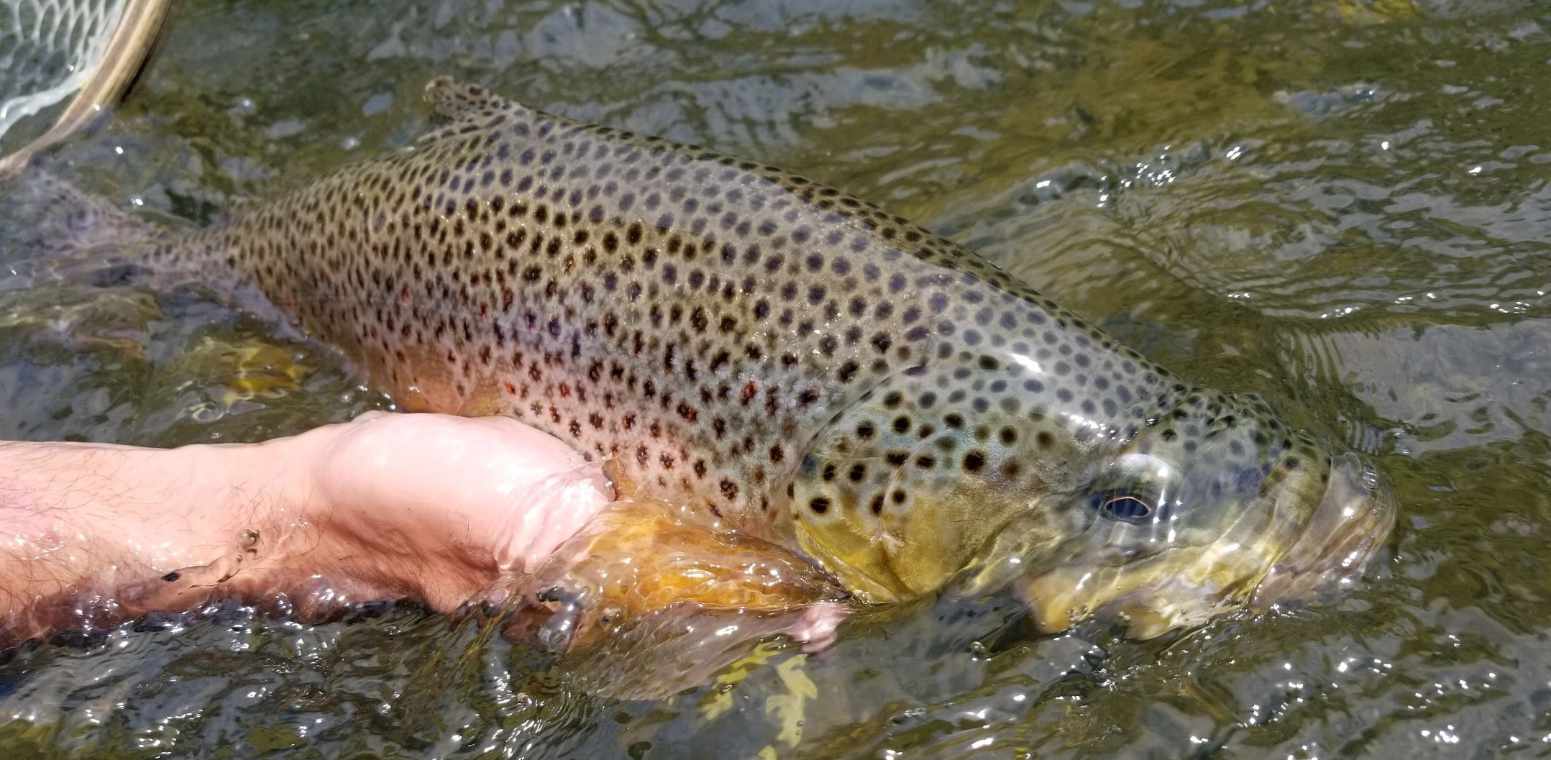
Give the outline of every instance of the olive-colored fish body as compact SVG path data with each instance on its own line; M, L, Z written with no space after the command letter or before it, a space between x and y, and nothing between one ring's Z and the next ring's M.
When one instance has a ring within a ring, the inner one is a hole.
M437 79L428 96L451 121L408 152L355 166L188 240L158 246L155 263L255 286L315 335L339 346L408 409L509 415L541 427L612 467L638 493L682 505L690 518L802 550L863 598L889 601L934 591L967 565L1010 520L1061 549L1046 555L1124 563L1143 522L1168 515L1176 532L1209 543L1237 530L1301 527L1322 500L1299 491L1297 506L1271 507L1283 481L1330 478L1332 459L1281 428L1263 402L1195 390L956 244L844 193L767 166L541 113L471 87ZM1166 461L1196 492L1195 518L1136 481L1164 477L1136 463ZM1259 559L1225 585L1254 587L1280 555Z
M1102 435L1134 434L1165 384L1165 374L963 249L859 200L776 169L602 127L577 124L442 82L432 93L458 120L408 153L353 167L166 253L202 268L222 262L325 340L343 348L407 407L511 415L549 431L600 459L618 458L627 477L653 495L684 504L738 528L783 536L793 519L825 520L856 507L872 515L907 508L900 503L794 502L803 455L840 414L870 395L912 417L905 431L890 417L854 436L857 456L874 450L880 463L858 480L850 470L817 481L873 482L886 473L887 451L960 428L971 438L989 404L1019 403L1019 416L1054 428L1068 414L1106 421ZM960 478L966 449L935 456L929 470ZM1009 351L1051 364L1039 373L1001 357ZM924 450L909 463L920 470Z

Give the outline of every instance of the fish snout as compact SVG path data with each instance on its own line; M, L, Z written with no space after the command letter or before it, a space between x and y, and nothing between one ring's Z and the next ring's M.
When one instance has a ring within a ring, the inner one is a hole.
M1369 562L1387 540L1396 519L1397 505L1389 485L1378 471L1355 454L1348 453L1333 458L1328 481L1321 500L1310 515L1298 539L1273 565L1254 590L1252 606L1268 607L1282 601L1304 598L1351 583L1361 576Z

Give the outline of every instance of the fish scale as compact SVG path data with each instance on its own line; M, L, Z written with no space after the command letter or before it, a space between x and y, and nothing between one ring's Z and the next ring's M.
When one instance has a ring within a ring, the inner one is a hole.
M863 598L896 599L934 590L1008 522L1033 510L1081 535L1095 513L1078 499L1052 507L1049 494L1081 495L1123 451L1166 453L1226 472L1255 470L1261 497L1299 455L1328 481L1331 459L1281 427L1262 400L1195 389L956 244L845 193L769 166L543 113L441 78L427 88L428 98L449 121L409 151L350 167L275 201L242 211L217 228L155 246L152 263L259 291L314 335L339 347L406 409L513 416L567 441L594 461L606 461L626 490L680 505L690 520L736 530L806 553Z

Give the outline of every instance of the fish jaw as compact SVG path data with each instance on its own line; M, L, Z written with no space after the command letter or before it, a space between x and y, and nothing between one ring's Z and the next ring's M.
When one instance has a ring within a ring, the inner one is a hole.
M1232 611L1311 601L1350 584L1363 574L1390 534L1398 511L1393 495L1376 471L1353 453L1333 458L1328 481L1318 501L1300 502L1294 494L1283 494L1268 524L1258 525L1252 537L1231 531L1204 545L1180 545L1135 561L1093 562L1090 547L1078 547L1079 541L1045 553L1043 563L1036 557L1015 587L1041 631L1054 634L1093 616L1120 620L1130 638L1148 639L1176 630L1199 626Z
M1391 533L1398 514L1397 503L1388 484L1376 469L1352 453L1337 458L1325 494L1307 524L1304 534L1270 569L1254 591L1253 604L1258 607L1268 607L1283 600L1307 598L1327 590L1349 584L1362 574Z

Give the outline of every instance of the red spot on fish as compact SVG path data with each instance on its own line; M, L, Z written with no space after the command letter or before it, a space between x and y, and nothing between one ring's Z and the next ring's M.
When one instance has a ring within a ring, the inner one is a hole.
M754 398L757 393L758 389L757 383L751 380L746 383L740 394L740 400L745 406Z
M686 403L682 402L678 405L677 411L682 418L691 423L695 422L698 416L698 411Z

